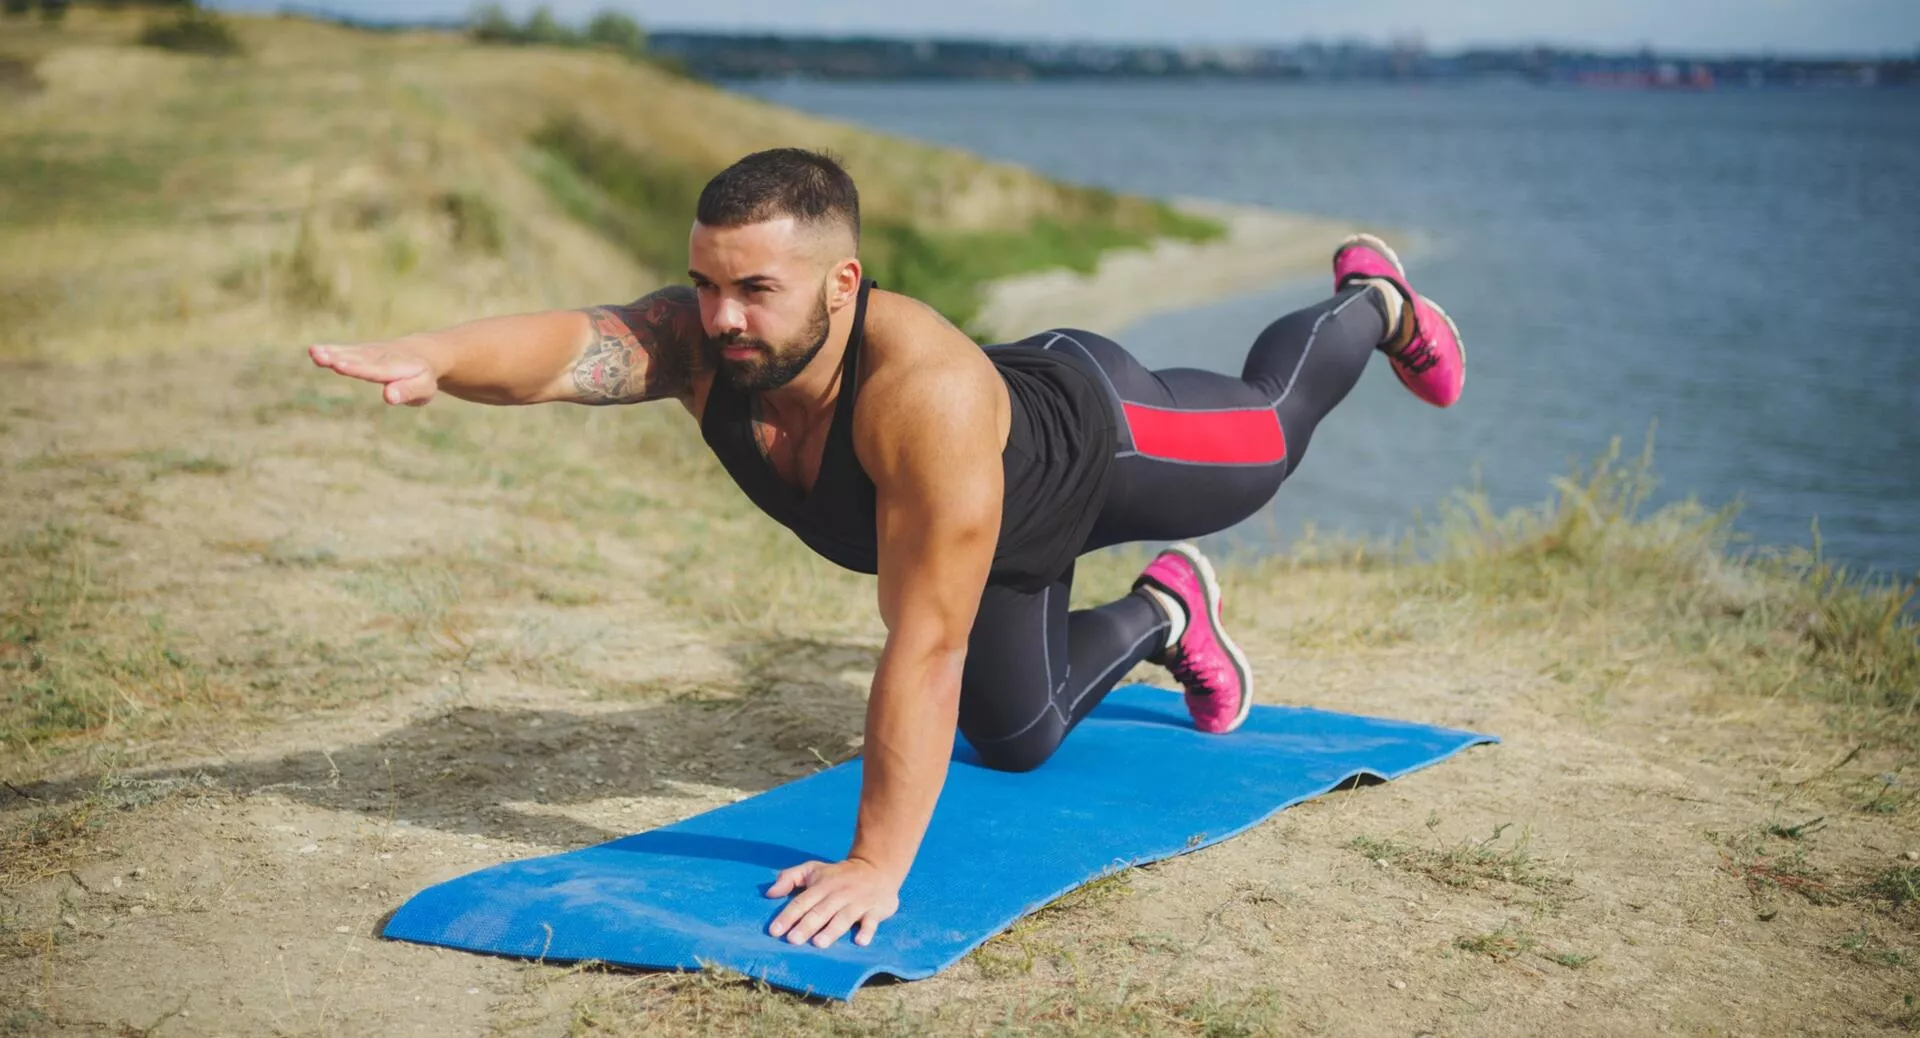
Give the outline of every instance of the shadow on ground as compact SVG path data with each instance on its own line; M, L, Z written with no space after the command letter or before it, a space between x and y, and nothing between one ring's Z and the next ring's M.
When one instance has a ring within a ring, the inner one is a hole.
M601 698L648 697L630 709L580 711L459 706L419 719L363 744L214 766L147 770L113 776L119 782L163 783L206 782L237 796L272 792L310 805L454 832L572 849L629 835L531 806L569 806L625 797L697 796L677 783L759 792L853 756L863 727L866 687L849 675L871 673L879 651L867 644L791 639L738 643L727 650L741 665L741 680L662 691L636 688ZM103 775L26 787L18 791L47 804L77 800L102 787Z

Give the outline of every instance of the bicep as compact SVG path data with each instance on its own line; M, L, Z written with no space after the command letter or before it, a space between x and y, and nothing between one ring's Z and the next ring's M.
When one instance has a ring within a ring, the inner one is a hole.
M929 650L964 648L993 559L1001 519L1003 471L990 423L950 407L916 410L910 422L915 426L876 476L880 608L891 635L904 638Z
M596 405L635 403L666 398L683 398L691 394L700 355L701 329L697 298L688 286L669 286L624 306L591 307L582 310L590 329L577 358L550 386L546 399Z

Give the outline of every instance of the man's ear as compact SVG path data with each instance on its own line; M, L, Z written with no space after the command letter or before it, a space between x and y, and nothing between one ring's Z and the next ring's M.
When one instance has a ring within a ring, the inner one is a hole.
M855 303L863 276L863 269L858 257L849 255L836 261L829 270L826 283L829 309L835 311Z

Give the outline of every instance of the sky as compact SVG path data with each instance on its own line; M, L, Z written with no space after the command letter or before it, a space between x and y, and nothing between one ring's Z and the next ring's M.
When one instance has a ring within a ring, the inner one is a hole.
M561 20L578 23L604 7L626 11L650 29L937 36L1029 40L1188 44L1257 44L1357 38L1379 43L1413 37L1442 52L1476 44L1508 45L1542 43L1613 50L1644 47L1693 53L1912 54L1920 50L1920 0L1477 0L1447 3L1434 0L1036 0L837 0L831 3L779 0L547 0ZM373 19L458 19L474 8L471 0L213 0L212 7L270 11L286 3ZM508 0L502 5L517 15L538 7L538 0Z

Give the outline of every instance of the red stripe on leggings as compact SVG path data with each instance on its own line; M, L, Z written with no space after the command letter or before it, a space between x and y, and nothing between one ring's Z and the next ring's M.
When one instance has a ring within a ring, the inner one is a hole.
M1269 408L1192 412L1161 409L1124 401L1123 406L1137 452L1155 458L1205 464L1274 464L1286 459L1285 437L1276 412Z

